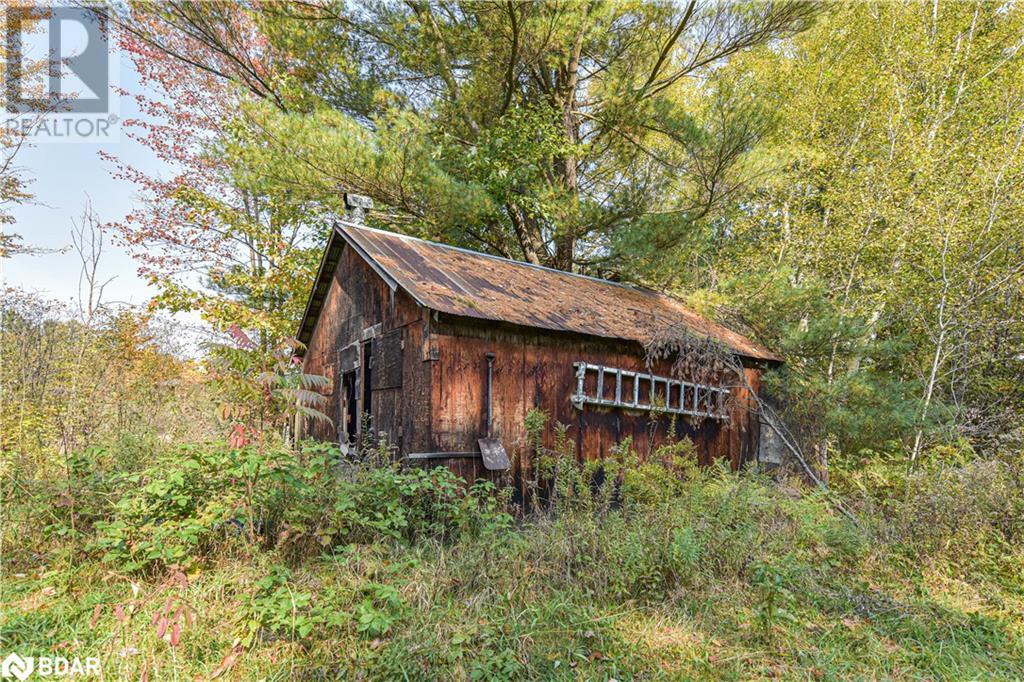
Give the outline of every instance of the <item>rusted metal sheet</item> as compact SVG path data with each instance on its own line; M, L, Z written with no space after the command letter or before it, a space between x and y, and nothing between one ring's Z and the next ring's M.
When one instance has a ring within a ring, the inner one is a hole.
M337 234L362 255L389 286L402 288L425 308L453 315L645 343L654 332L680 323L696 334L715 339L742 356L758 360L781 361L780 357L753 341L697 314L675 298L650 290L556 270L347 223L339 223L328 247L324 265L337 258ZM318 312L317 297L323 295L320 279L325 276L322 268L299 335L311 333Z

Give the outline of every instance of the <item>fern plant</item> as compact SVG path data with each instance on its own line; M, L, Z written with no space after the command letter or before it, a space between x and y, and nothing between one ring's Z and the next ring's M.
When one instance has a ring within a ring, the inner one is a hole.
M267 348L254 342L240 327L232 326L228 331L235 344L209 344L211 372L222 399L218 416L229 428L229 442L236 447L242 447L253 442L261 442L269 431L281 430L286 433L296 416L331 422L330 418L322 411L331 388L330 378L303 372L300 359L294 354L302 346L297 340L288 340Z

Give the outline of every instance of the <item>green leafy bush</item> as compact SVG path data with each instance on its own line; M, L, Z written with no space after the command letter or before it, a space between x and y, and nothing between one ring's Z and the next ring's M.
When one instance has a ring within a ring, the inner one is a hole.
M293 571L286 566L272 565L264 576L255 581L254 588L247 596L247 608L244 615L242 641L247 646L253 646L258 640L276 637L295 640L305 639L321 628L339 629L350 626L355 620L351 611L339 607L339 602L347 602L347 596L334 590L322 590L316 595L311 587L297 585Z
M960 443L932 449L918 468L909 471L904 457L877 457L856 462L842 462L836 469L835 483L860 508L862 517L874 536L888 548L915 565L923 561L959 564L986 562L1002 566L1003 572L1015 573L1021 554L1021 540L1024 536L1024 459L1019 452L1002 452L984 459Z
M911 562L926 558L961 563L971 560L1003 564L1012 573L1020 555L1020 539L1024 530L1024 485L1009 462L979 459L960 466L936 465L913 472L906 477L904 494L889 498L885 503L886 515L880 529Z
M116 495L107 519L95 522L97 534L92 547L103 552L103 560L127 571L147 570L162 565L179 565L186 567L210 555L216 546L238 541L256 543L270 538L283 518L290 500L311 493L305 481L306 472L295 455L285 450L276 449L263 452L254 447L234 449L212 444L177 449L163 454L142 471L117 475L110 484Z
M404 469L394 464L378 467L357 467L341 471L328 461L319 460L307 470L311 473L317 466L325 470L319 474L307 473L316 480L307 485L312 493L292 501L285 513L279 538L279 548L289 557L297 559L325 548L342 546L351 543L398 542L408 543L431 539L450 541L461 535L498 532L511 526L512 518L506 510L508 500L489 482L482 480L470 486L446 468L421 469L415 468Z
M764 639L771 639L773 631L777 623L783 619L792 621L795 617L784 607L795 600L792 592L787 589L785 575L771 564L759 564L753 568L751 576L751 584L757 592L757 600L755 604L755 624L759 635Z
M279 447L262 450L255 446L232 448L210 443L160 453L141 471L112 474L103 484L110 500L105 509L95 511L95 534L89 549L100 552L105 562L130 572L155 570L171 564L186 568L216 555L217 548L252 547L277 548L293 562L331 547L356 542L411 541L432 538L448 541L463 533L476 534L509 528L512 521L492 483L482 481L470 486L446 469L403 469L397 466L341 468L335 447L317 443L304 444L296 453Z
M392 585L372 583L364 588L365 597L356 607L357 632L369 637L378 637L384 635L400 617L403 609L403 603L397 590Z

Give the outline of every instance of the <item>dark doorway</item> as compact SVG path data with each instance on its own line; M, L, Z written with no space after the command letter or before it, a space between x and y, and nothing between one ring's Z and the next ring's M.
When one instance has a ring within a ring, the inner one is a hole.
M356 371L348 371L343 374L342 383L342 412L341 419L342 425L341 434L347 443L354 443L357 437L358 421L356 382Z
M372 365L373 351L373 341L371 340L363 343L362 350L362 416L364 423L369 424L372 417L372 377L373 369Z

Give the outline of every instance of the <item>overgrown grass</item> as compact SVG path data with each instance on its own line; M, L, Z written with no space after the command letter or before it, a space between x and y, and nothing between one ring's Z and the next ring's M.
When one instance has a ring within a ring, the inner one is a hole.
M135 471L91 472L93 489L79 488L74 533L66 505L46 514L21 503L6 525L0 650L25 654L100 655L107 678L365 679L748 679L772 676L794 679L1019 679L1024 676L1024 554L1010 516L972 516L969 538L962 523L922 535L904 524L932 487L950 496L949 471L916 480L916 492L890 496L890 509L862 500L863 527L856 528L816 493L775 483L755 473L693 468L682 452L662 452L659 463L637 464L627 450L601 467L604 485L594 485L596 466L581 467L553 454L550 508L517 519L506 513L507 502L490 487L465 487L444 471L403 471L388 467L336 469L323 448L261 454L272 465L256 473L249 452L208 446L150 456ZM995 480L1011 494L1011 472L1001 468ZM203 474L191 482L177 474L198 466Z

